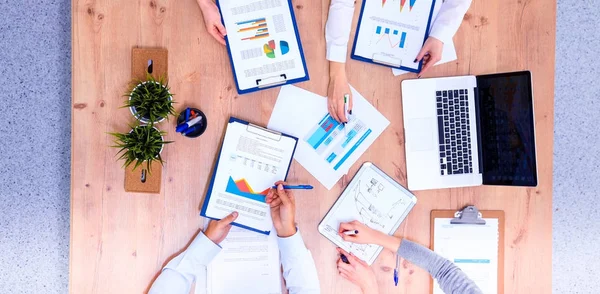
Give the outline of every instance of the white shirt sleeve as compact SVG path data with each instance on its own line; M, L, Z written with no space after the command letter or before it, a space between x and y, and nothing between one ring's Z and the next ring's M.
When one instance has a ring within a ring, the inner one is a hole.
M278 241L283 269L283 275L286 282L286 286L290 294L320 294L320 287L316 267L310 251L306 247L298 230L295 234L287 238L278 238Z
M190 293L190 289L193 282L196 281L196 288L201 287L206 287L206 267L210 262L220 251L221 247L213 242L205 236L201 231L187 249L169 262L155 281L150 289L149 294L172 294L186 294Z
M352 21L354 13L354 0L331 0L325 32L326 38L326 43L327 51L326 56L327 60L336 62L345 63L346 60L348 43L350 36Z
M430 36L434 37L446 44L447 43L452 42L453 37L461 25L464 16L471 4L472 0L445 0L442 4L439 12L433 24L430 32Z

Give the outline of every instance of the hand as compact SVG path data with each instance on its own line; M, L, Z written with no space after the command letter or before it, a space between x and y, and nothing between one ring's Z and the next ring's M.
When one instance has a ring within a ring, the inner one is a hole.
M216 244L220 243L225 239L231 228L231 223L235 221L238 217L238 213L234 211L223 219L217 221L213 220L210 221L206 230L204 233L208 238Z
M338 233L343 240L349 242L363 244L376 244L382 246L387 249L393 252L396 252L400 246L401 238L390 236L379 231L373 229L367 226L360 222L356 220L348 223L341 223L339 228ZM346 231L358 231L358 233L354 235L347 235L342 232Z
M418 75L419 78L431 67L441 60L444 43L441 41L433 37L428 37L417 57L414 62L419 62L423 59L424 63L422 68Z
M210 35L221 44L224 45L226 44L224 38L227 34L226 30L221 21L221 15L215 3L211 0L197 0L202 12L206 28Z
M337 262L337 268L340 276L360 287L363 293L363 294L378 293L378 286L374 271L369 266L369 265L352 254L347 252L340 248L337 249L339 253L345 255L349 263L349 264L344 263L340 257Z
M348 110L351 115L353 104L352 94L347 80L344 63L330 62L330 78L328 88L328 110L331 116L338 122L348 122L347 113L345 112L344 99L345 94L349 94Z
M284 182L280 181L276 183L277 189L271 189L266 196L266 203L270 205L271 215L273 223L279 237L289 237L295 234L297 230L295 223L295 198L292 192L283 189Z

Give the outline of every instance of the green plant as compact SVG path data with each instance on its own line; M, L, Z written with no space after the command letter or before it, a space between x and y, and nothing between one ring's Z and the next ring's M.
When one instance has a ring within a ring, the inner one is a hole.
M146 120L150 123L156 122L171 115L175 115L176 113L173 104L172 96L167 82L163 79L155 80L152 76L148 74L147 81L139 81L137 85L133 88L131 92L124 95L130 98L126 101L124 107L130 107L134 109L134 114L137 118Z
M125 160L123 167L126 168L135 162L135 169L146 161L148 173L150 172L152 162L157 161L162 165L164 162L161 157L160 152L164 144L173 143L170 141L164 141L162 136L166 134L166 132L159 131L151 125L139 125L131 128L133 129L128 133L109 133L115 137L115 145L110 147L120 148L118 155L120 154L119 160Z

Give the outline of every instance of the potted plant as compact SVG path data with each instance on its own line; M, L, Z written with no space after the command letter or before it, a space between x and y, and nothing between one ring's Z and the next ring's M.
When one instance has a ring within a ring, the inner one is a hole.
M129 108L133 116L144 124L159 122L163 121L165 119L170 115L175 115L172 96L167 82L162 79L156 80L150 75L148 75L147 81L141 81L125 96L129 97L124 106Z
M164 136L166 133L159 130L151 125L139 125L132 128L130 132L126 133L111 133L115 138L115 145L111 147L120 148L118 155L120 154L119 160L125 160L123 167L126 168L135 162L134 169L145 163L149 174L151 170L151 164L154 162L158 162L162 165L163 161L160 155L165 144L173 143L170 141L164 141Z

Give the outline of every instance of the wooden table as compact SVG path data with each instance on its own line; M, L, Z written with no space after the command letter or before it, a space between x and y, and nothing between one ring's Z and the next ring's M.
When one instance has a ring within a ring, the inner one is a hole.
M206 33L199 8L194 0L167 1L163 0L119 1L113 0L72 0L72 151L70 293L139 293L147 291L163 265L187 245L203 223L199 211L228 117L232 115L263 125L267 124L279 90L272 89L240 97L236 92L226 50ZM472 5L455 40L458 50L458 61L434 68L427 76L477 74L528 69L533 72L539 177L539 186L535 188L484 187L416 192L419 202L396 234L429 246L429 217L431 209L457 209L467 204L475 204L481 209L498 209L506 212L505 269L505 293L551 293L553 108L556 1L544 0L475 1ZM133 120L127 109L120 108L130 77L130 56L132 47L160 47L169 49L169 77L178 107L197 106L208 114L209 128L200 139L189 140L174 134L172 123L164 122L160 127L169 131L168 139L177 141L164 149L163 192L154 195L125 193L123 188L124 172L115 157L116 149L108 147L113 139L106 132L125 131ZM349 82L391 121L390 126L348 173L352 176L363 161L370 160L406 186L406 174L400 91L400 81L413 75L394 77L389 68L348 60ZM338 276L335 267L336 254L333 244L318 234L316 226L344 187L340 183L329 192L295 161L289 173L289 181L316 185L316 191L298 197L297 218L305 241L316 261L323 293L357 293L358 289ZM322 95L326 95L328 66L325 57L324 29L328 10L328 1L312 0L293 0L311 79L299 86ZM429 293L429 274L413 265L404 263L399 287L393 287L391 271L395 263L392 252L383 252L374 265L382 293ZM357 26L358 8L353 27Z

